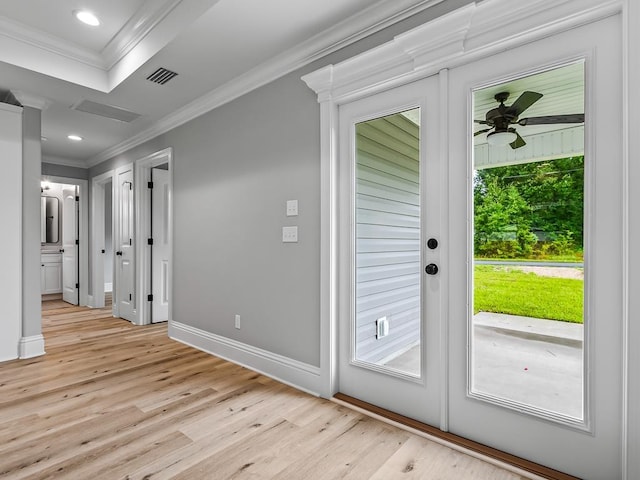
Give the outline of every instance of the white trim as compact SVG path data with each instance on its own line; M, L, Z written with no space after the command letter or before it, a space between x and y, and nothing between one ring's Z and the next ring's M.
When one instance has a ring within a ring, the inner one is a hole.
M45 343L43 335L40 334L27 337L21 337L19 344L19 359L26 359L44 355L45 353Z
M115 170L110 170L102 174L92 178L92 205L91 226L92 238L91 242L92 264L92 276L91 280L92 288L92 300L90 306L97 308L101 308L105 306L104 287L104 266L103 255L100 251L105 247L104 243L105 235L105 185L110 182L114 182ZM115 196L112 193L112 213ZM113 237L113 216L112 214L112 239ZM115 269L112 264L112 271Z
M442 2L444 0L395 0L391 2L382 0L337 24L331 28L314 36L295 47L271 59L202 96L156 122L153 126L116 145L111 147L88 159L87 165L91 167L133 148L162 134L252 91L325 56L420 12Z
M168 272L169 320L173 318L173 208L173 149L169 147L135 161L134 174L136 179L134 186L140 188L134 188L135 198L135 212L136 224L135 228L136 248L136 268L137 276L136 289L137 309L138 313L137 324L144 325L151 323L151 307L147 299L147 294L151 293L151 266L150 249L145 240L152 237L149 226L151 212L149 191L145 186L150 180L151 168L167 163L169 167L169 199L168 226L170 234L169 245L169 261Z
M318 95L321 111L321 334L321 364L324 386L323 395L329 396L336 392L335 370L330 369L331 359L335 359L336 283L339 270L337 245L335 241L337 214L335 206L339 186L334 171L338 160L335 146L336 122L334 115L339 105L412 81L432 75L443 69L461 65L508 48L513 48L609 16L621 10L621 0L583 0L577 9L574 0L532 0L516 7L505 0L486 0L478 4L470 4L398 36L387 43L335 65L328 65L301 78ZM500 17L506 29L495 29L495 17Z
M88 268L89 260L89 184L88 180L68 177L56 176L43 174L42 178L50 182L73 185L79 186L80 205L79 206L79 230L80 236L79 240L80 244L78 255L79 269L80 275L78 280L80 284L78 300L80 306L89 306L89 300L88 294L89 272Z
M146 3L145 8L135 13L124 26L110 41L101 52L103 64L107 69L111 69L114 65L125 57L157 27L159 23L173 11L183 0L165 0L164 2L156 1Z
M111 282L105 282L104 285L105 292L110 291L112 291L113 287L113 283Z
M86 164L84 160L65 158L53 156L42 156L42 163L59 165L79 168L86 169L90 168Z
M11 90L12 93L16 99L20 102L23 107L25 106L37 109L43 111L47 109L51 105L52 101L48 99L19 90Z
M321 383L320 368L246 344L199 329L194 327L170 320L168 328L169 338L178 341L195 348L240 365L270 377L278 381L316 396L321 390Z

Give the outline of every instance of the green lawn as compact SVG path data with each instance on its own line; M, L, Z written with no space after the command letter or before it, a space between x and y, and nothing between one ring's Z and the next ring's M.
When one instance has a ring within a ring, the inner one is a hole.
M576 323L583 323L583 292L584 284L583 280L547 277L539 276L533 273L527 273L507 267L484 265L476 265L475 270L474 312L482 311L527 316L537 318L559 320Z

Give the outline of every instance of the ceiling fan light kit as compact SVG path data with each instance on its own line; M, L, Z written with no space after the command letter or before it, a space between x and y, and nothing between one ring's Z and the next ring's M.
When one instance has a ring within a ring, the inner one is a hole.
M514 142L517 138L517 134L513 131L495 131L487 134L487 141L489 145L496 146L505 146L510 144Z
M487 141L490 146L503 146L510 145L512 149L520 148L527 144L512 125L524 126L529 125L584 123L584 114L554 115L525 118L519 118L522 113L543 97L541 93L525 91L515 101L511 106L507 106L503 103L509 98L510 92L501 92L493 96L500 106L487 112L484 120L474 120L475 123L488 126L489 127L475 132L474 137L487 132Z

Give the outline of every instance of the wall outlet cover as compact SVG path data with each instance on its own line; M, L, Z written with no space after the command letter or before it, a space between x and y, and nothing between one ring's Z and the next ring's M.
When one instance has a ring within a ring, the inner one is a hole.
M298 226L290 226L288 227L282 227L282 243L294 243L298 242Z

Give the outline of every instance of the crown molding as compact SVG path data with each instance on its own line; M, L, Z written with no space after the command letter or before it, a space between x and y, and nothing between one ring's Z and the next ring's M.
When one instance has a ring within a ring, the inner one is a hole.
M110 69L128 54L163 20L184 0L166 0L163 2L157 1L146 2L145 8L136 12L118 33L105 47L101 53L102 58L107 68Z
M92 50L81 47L74 43L66 41L60 38L30 27L26 25L3 16L0 16L0 35L7 37L13 40L74 61L85 64L92 67L103 69L105 68L105 62L100 54Z
M486 56L589 23L602 19L620 12L623 6L621 0L581 0L580 8L576 8L576 0L532 0L505 7L506 0L485 0L479 3L472 3L397 36L391 41L376 48L335 65L328 65L301 78L317 94L319 102L332 101L337 104L436 73L442 69L455 67ZM505 25L497 30L495 24Z
M47 155L42 155L42 163L73 167L87 169L88 167L85 161L76 159L65 158Z
M17 66L105 93L109 93L162 48L200 15L220 0L147 0L142 8L132 16L101 52L95 51L38 30L0 15L0 60Z
M43 97L38 96L19 90L11 90L16 99L24 106L34 108L43 111L47 109L51 105L52 101Z
M279 55L202 96L156 122L153 126L94 156L87 161L89 167L94 166L141 144L277 79L327 55L356 42L361 39L442 2L444 0L397 0L393 2L382 0L369 7Z

